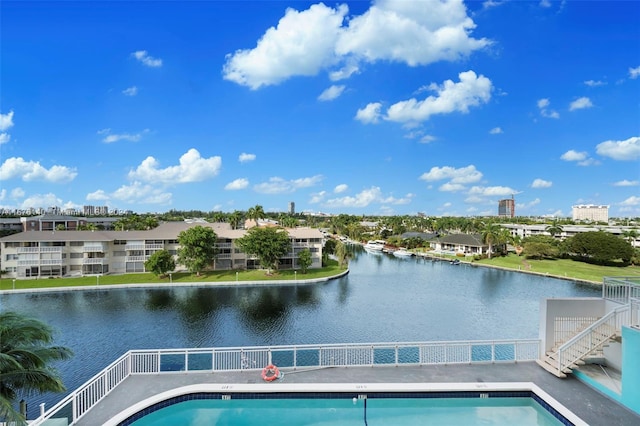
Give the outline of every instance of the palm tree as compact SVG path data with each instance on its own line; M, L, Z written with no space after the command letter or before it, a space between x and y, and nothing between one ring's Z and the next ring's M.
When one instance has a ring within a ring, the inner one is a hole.
M481 230L482 240L485 243L489 245L488 252L488 258L490 258L493 250L493 244L498 243L501 239L502 235L501 232L501 228L499 224L493 222L483 223L483 226Z
M631 230L626 230L622 232L622 235L625 240L629 242L632 246L634 245L634 241L638 238L639 234L636 229L629 229Z
M232 229L238 229L243 219L244 215L243 213L237 210L234 211L234 212L229 215L228 219Z
M249 208L246 215L247 219L252 220L254 220L257 226L257 224L259 219L263 219L267 216L266 215L262 206L261 205L257 205L254 207Z
M24 417L14 408L14 404L19 394L26 394L48 392L64 392L65 388L57 372L50 364L53 361L68 359L72 354L71 350L65 347L57 346L50 346L53 340L53 330L46 324L36 319L13 312L2 312L0 316L0 421L15 422L14 424L27 425Z
M557 219L554 219L551 224L546 227L545 230L547 232L553 237L555 238L555 236L562 233L563 231L563 226L558 223Z

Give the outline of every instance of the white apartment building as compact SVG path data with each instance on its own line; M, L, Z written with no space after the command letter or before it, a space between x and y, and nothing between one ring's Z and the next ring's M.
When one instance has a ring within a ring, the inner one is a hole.
M217 235L217 246L218 252L214 266L214 270L249 269L259 269L259 260L248 256L234 245L234 241L246 234L247 230L233 230L228 223L200 223L169 222L160 224L157 228L146 231L29 231L13 234L0 239L1 255L1 267L9 278L38 278L136 272L145 272L144 264L154 252L165 250L175 256L179 247L178 236L181 231L197 225L211 227ZM312 255L312 264L309 268L321 268L322 262L323 236L319 229L305 228L286 229L291 239L291 251L280 260L280 266L284 269L296 268L298 255L303 249L309 249ZM181 265L177 270L184 269Z
M569 225L561 225L562 231L554 237L563 240L569 237L572 237L580 233L597 231L601 230L612 234L624 238L626 231L638 230L634 227L618 226L591 226ZM552 236L546 229L550 226L546 224L522 225L524 224L501 224L500 226L509 230L511 235L523 238L538 235L543 235ZM636 247L640 247L640 234L636 239L630 241L632 246Z
M609 209L609 205L597 205L589 204L587 205L576 205L572 206L572 219L575 221L580 221L603 222L608 223L609 219L608 211Z

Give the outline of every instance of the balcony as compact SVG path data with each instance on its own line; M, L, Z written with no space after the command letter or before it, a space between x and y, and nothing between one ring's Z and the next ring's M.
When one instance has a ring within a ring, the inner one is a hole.
M103 245L101 244L85 244L83 247L83 251L84 253L91 252L95 252L104 253L105 249Z
M147 259L148 261L148 256L126 256L125 258L125 262L145 262Z
M84 265L96 265L96 264L100 265L104 264L104 262L105 258L83 258L82 263Z

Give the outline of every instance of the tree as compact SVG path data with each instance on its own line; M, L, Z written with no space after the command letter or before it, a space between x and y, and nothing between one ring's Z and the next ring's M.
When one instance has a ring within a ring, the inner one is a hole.
M284 229L276 227L253 227L242 237L236 240L235 244L248 255L253 255L259 258L260 263L263 268L267 269L267 274L271 274L271 270L277 270L279 259L291 251L291 242L287 233Z
M149 258L145 263L145 269L151 272L157 276L165 276L169 272L174 270L176 265L173 256L166 250L161 250L152 254Z
M257 223L259 219L264 219L266 216L263 208L261 205L257 205L254 207L249 208L246 215L248 219L253 220Z
M622 232L622 237L631 244L633 245L634 242L640 235L636 229L629 229L631 230L626 230Z
M238 229L240 226L244 217L243 213L237 210L234 211L234 212L230 214L228 218L229 222L230 225L232 229Z
M189 269L189 271L199 276L201 271L213 264L217 253L216 246L217 236L212 228L198 225L188 229L179 233L178 240L180 247L178 250L178 261Z
M53 339L53 330L46 324L36 319L13 312L2 312L0 316L0 422L10 422L9 424L23 425L27 424L24 418L14 407L18 394L29 394L47 392L62 392L66 390L58 373L51 365L51 361L65 360L72 356L71 350L61 346L51 346Z
M563 231L563 227L558 223L557 219L554 219L551 224L545 227L545 231L547 232L553 237L562 233Z
M312 258L311 251L307 248L305 248L305 249L298 253L298 257L297 261L298 267L299 265L301 269L303 274L306 274L307 270L312 264Z
M499 224L493 222L489 222L484 224L481 230L482 242L488 244L488 258L492 258L491 257L493 250L493 245L497 243L501 240L502 235L500 230L501 228Z
M593 261L597 263L604 263L614 261L620 259L624 263L629 263L634 253L634 249L629 242L610 233L601 231L593 231L578 234L566 240L566 247L569 252L574 254L584 261Z
M347 261L348 255L346 247L346 245L340 241L339 240L336 244L335 250L335 254L338 261L340 267L342 268L345 264Z

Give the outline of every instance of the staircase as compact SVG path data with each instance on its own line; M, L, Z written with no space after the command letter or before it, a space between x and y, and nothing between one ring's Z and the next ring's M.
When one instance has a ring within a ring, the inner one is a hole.
M558 348L549 352L542 358L537 360L538 364L551 373L561 378L565 378L576 366L583 365L585 358L598 354L609 341L620 336L621 329L622 325L629 322L631 310L630 305L625 305L613 310L581 331L564 343Z

